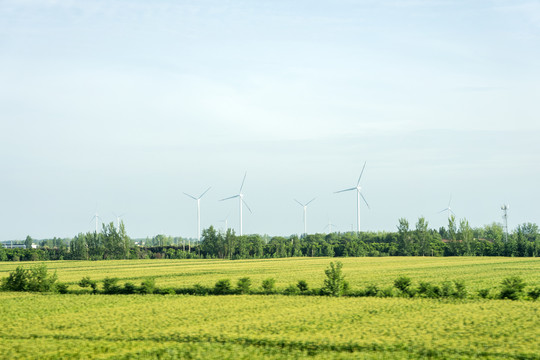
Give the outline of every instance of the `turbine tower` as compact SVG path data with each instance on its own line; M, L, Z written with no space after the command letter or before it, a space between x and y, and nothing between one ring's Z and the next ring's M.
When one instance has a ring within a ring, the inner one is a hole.
M504 204L501 206L501 210L503 210L503 216L505 232L505 241L508 242L508 222L507 224L508 215L507 213L510 205Z
M95 221L95 231L97 235L98 232L98 221L101 219L96 210L96 214L92 218L90 221L96 220Z
M200 236L201 232L200 227L200 201L203 196L209 191L211 187L210 187L205 191L197 198L191 195L184 192L185 195L197 201L197 236L199 243L200 241Z
M119 223L120 225L120 218L122 218L125 214L126 213L119 215L117 215L117 214L113 212L113 214L116 218L117 222L117 230L121 229L120 228Z
M337 226L331 222L329 217L328 222L328 224L324 227L323 231L326 231L324 230L328 229L330 234L333 233L332 229L333 225L335 227Z
M363 200L369 209L370 208L365 198L361 192L360 181L366 165L366 162L365 162L359 177L357 183L356 187L354 187L334 192L338 193L356 190L357 194L357 232L360 233L360 198L361 196Z
M227 232L228 228L228 219L230 214L228 214L225 218L225 219L219 221L225 224L225 232Z
M240 224L239 232L241 237L243 234L242 212L242 210L244 204L251 214L252 212L251 210L245 201L243 199L244 193L243 195L242 191L247 174L247 172L246 172L243 179L239 192L237 195L232 196L219 200L223 201L235 198L239 198L239 226Z
M446 208L438 212L440 213L447 212L447 216L449 220L450 218L450 214L454 215L455 217L455 213L451 210L450 204L451 206L452 196L453 195L451 195L449 200L447 208Z
M302 203L295 199L295 200L299 205L303 207L303 213L304 231L304 235L307 235L307 207L311 202L315 200L315 198L313 198L313 199L306 203L307 204L302 204Z

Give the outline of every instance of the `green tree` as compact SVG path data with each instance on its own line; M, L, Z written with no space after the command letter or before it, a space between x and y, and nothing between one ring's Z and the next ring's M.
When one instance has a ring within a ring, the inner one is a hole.
M123 220L121 220L119 226L118 234L120 238L120 242L122 245L123 254L123 258L125 259L129 258L130 250L133 246L133 242L129 236L127 234Z
M122 259L126 258L125 241L120 235L113 222L108 223L110 224L103 224L102 232L103 238L104 255L102 256L106 259Z
M329 266L325 271L326 278L324 282L323 292L331 296L339 297L343 294L345 287L345 283L344 276L342 270L343 264L338 261L334 264L332 261Z
M484 226L484 234L486 238L486 239L490 240L494 242L498 241L502 241L504 236L504 231L502 225L498 223L493 222L492 224Z
M424 217L419 217L417 224L416 222L416 227L415 234L418 241L419 247L419 251L422 256L424 256L429 253L429 242L428 235L429 237L428 228L428 223Z
M88 246L86 240L86 235L85 235L81 233L79 235L75 236L75 237L70 243L70 247L71 259L76 260L88 260Z
M462 241L464 250L464 255L468 256L476 255L475 254L473 250L473 232L470 226L468 221L465 219L460 220L459 236Z
M224 257L224 248L222 245L222 238L213 226L210 227L202 231L202 238L200 246L202 253L209 257Z
M397 227L398 231L398 240L399 242L398 247L399 255L406 256L413 255L414 251L410 232L409 227L409 222L404 218L399 218L399 223Z
M24 244L25 244L26 249L32 249L33 239L28 235L25 240Z

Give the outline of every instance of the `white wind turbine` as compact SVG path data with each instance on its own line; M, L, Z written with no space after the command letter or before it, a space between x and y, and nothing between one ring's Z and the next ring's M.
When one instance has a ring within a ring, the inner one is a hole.
M357 194L357 231L359 234L360 230L360 197L362 197L368 208L369 209L370 208L365 198L361 192L360 181L366 165L366 162L365 162L360 175L358 179L356 187L354 187L334 192L338 193L356 190Z
M197 236L199 243L200 241L201 232L200 225L200 201L203 196L212 188L210 187L205 191L197 198L191 195L184 192L185 195L197 201Z
M225 232L227 232L228 228L228 219L230 215L229 213L225 218L225 219L219 221L225 224Z
M448 206L444 209L438 212L440 213L447 212L447 218L450 219L450 214L455 215L455 214L451 209L450 204L451 206L452 196L451 194L449 199Z
M113 214L116 218L117 224L117 230L121 229L120 228L119 223L120 225L120 219L125 216L125 212L124 214L118 215L117 214L113 212Z
M97 235L98 232L98 222L99 222L101 218L98 214L96 210L96 212L94 216L90 221L90 222L94 220L95 220L95 231Z
M252 213L251 209L249 207L245 201L243 199L244 193L243 195L242 191L247 174L247 172L246 172L243 179L239 192L237 195L232 196L219 200L223 201L235 198L239 198L239 213L240 235L241 237L243 233L242 212L243 205L245 205L248 210Z
M303 213L304 231L304 235L307 235L307 207L311 202L315 200L315 198L313 198L313 199L306 203L307 204L302 204L302 203L295 199L294 199L299 205L303 207Z
M330 234L333 232L332 229L332 227L336 227L336 225L331 222L329 218L328 223L324 228L323 230L324 232L327 228L328 229Z

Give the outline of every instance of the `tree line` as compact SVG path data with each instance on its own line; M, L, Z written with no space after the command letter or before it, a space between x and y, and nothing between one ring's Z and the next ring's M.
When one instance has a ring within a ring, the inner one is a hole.
M72 239L55 239L43 241L38 249L32 247L9 249L0 247L0 261L71 260L142 259L160 259L210 258L229 259L300 257L423 256L486 256L537 257L540 253L540 234L538 225L531 223L519 224L515 230L506 237L502 225L495 223L479 228L472 228L466 219L457 220L452 215L448 222L448 226L432 230L425 218L419 217L413 228L408 220L403 218L398 220L396 232L355 232L282 236L269 237L256 234L238 236L231 228L221 232L212 226L203 230L200 242L188 241L159 234L139 245L127 235L123 221L117 229L113 223L103 224L101 232L80 233ZM28 246L32 244L31 238L27 237L26 242Z

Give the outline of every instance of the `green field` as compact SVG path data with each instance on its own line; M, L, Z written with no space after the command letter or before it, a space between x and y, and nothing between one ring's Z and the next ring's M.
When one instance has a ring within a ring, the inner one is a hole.
M353 288L374 284L384 287L390 286L399 275L406 275L412 278L413 282L426 281L437 283L446 280L464 280L469 290L474 290L484 287L497 287L504 278L513 275L521 276L529 285L540 286L540 258L468 257L387 257L381 258L367 257L362 258L299 258L240 260L140 260L88 261L65 261L45 262L50 271L57 271L59 281L72 284L73 289L82 277L87 276L95 280L101 280L106 277L116 277L123 281L139 282L143 279L152 277L156 279L156 285L160 287L179 287L197 284L212 286L220 279L229 278L234 284L238 278L247 276L252 279L254 286L260 286L263 279L272 277L276 279L276 286L284 287L299 280L305 280L313 287L321 287L325 276L324 271L331 261L341 261L346 278ZM27 267L34 265L39 262L2 262L0 266L0 277L5 277L19 265Z
M449 358L540 359L540 302L497 300L444 300L392 298L338 298L311 296L250 295L212 296L148 295L65 295L0 292L0 355L1 359L114 358L185 358L208 359L239 358L357 358L376 359L399 358ZM321 287L325 270L332 258L300 258L239 261L203 260L172 260L77 262L71 261L46 263L50 270L57 270L59 281L71 283L72 288L84 275L96 280L115 276L124 281L138 282L148 277L155 277L157 286L190 286L196 283L212 286L218 279L229 278L234 282L241 277L249 276L257 288L264 278L273 277L280 288L305 278L312 287ZM423 280L439 283L445 280L464 280L471 291L486 287L497 287L502 279L511 275L519 275L530 285L540 286L540 259L524 258L342 258L343 270L352 287L363 287L370 283L388 287L398 275L409 275L415 282ZM4 277L20 263L0 263L0 276Z

